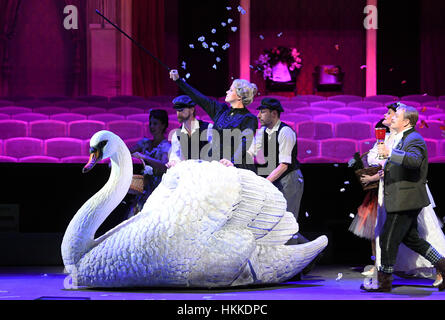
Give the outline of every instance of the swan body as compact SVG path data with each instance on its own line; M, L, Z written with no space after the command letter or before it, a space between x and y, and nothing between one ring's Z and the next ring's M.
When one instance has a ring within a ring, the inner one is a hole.
M217 162L205 162L193 160L181 162L165 173L159 186L153 191L139 214L123 222L97 239L93 236L100 225L125 196L131 183L132 175L132 165L131 156L124 142L116 135L108 131L100 131L93 136L90 142L93 153L103 159L110 156L111 162L110 178L103 188L84 204L74 216L67 229L62 242L62 256L66 269L72 277L74 286L101 287L148 287L152 286L189 287L223 287L256 284L278 283L293 277L314 259L327 246L327 238L322 236L308 243L296 245L283 245L299 230L293 214L286 212L286 202L282 194L272 183L248 170L226 167Z

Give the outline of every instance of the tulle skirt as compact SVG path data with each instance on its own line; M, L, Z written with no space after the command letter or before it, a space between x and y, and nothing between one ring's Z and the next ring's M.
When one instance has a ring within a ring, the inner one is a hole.
M356 215L349 228L349 231L362 238L365 238L371 240L375 239L375 234L377 215L378 200L378 196L377 189L371 189L365 196L363 203L359 207Z

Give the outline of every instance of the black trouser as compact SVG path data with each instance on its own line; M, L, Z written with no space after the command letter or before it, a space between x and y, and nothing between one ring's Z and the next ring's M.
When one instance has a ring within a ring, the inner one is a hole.
M397 212L387 212L386 220L383 227L380 237L381 259L382 271L387 272L392 272L392 269L396 262L399 245L402 243L415 252L428 259L429 260L427 255L432 247L428 242L420 237L417 228L417 219L418 215L421 211L421 209Z

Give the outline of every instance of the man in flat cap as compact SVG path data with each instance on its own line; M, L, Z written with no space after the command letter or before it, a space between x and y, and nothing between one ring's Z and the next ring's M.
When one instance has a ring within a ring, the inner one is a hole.
M169 155L169 161L166 166L170 168L177 164L180 161L192 159L203 159L208 160L211 154L212 124L201 120L196 119L195 104L189 96L185 95L182 95L175 98L172 102L177 114L178 121L182 124L180 130L179 129L173 134L171 142L172 144L171 151Z
M300 169L300 164L297 158L297 139L296 134L292 128L280 120L280 115L284 111L279 100L272 98L264 98L258 108L258 118L262 127L258 131L252 144L248 151L256 159L257 165L258 175L263 176L274 184L283 194L287 202L287 211L292 212L297 222L304 186L304 182L302 173ZM296 237L288 243L304 243L309 241L297 232ZM261 159L263 155L265 159Z

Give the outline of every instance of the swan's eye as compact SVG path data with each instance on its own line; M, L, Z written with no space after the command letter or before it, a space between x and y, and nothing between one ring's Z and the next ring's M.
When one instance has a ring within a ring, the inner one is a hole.
M108 140L103 140L99 142L97 146L97 149L102 150L108 142Z

